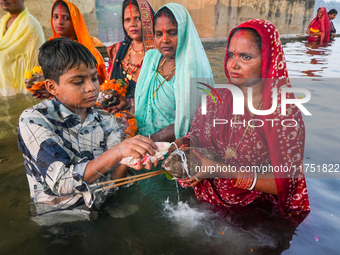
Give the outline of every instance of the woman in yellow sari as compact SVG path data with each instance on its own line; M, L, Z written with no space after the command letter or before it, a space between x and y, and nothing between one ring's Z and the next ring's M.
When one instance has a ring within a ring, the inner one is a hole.
M3 10L8 12L0 20L0 97L11 96L18 94L27 93L24 84L24 75L26 71L31 69L38 64L38 50L45 40L42 28L38 20L30 14L26 6L25 9L23 2L17 5L13 2L8 2L2 6L1 6Z

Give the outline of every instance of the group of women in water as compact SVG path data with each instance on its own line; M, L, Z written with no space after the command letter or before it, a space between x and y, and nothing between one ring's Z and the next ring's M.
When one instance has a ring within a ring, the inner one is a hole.
M272 23L258 18L244 22L233 29L228 37L224 65L225 73L230 84L238 87L244 94L244 115L233 115L233 97L228 89L216 89L220 100L207 99L206 115L202 115L201 96L203 91L200 87L214 87L213 74L207 57L193 22L187 10L180 4L170 3L163 6L155 14L147 0L124 0L122 11L122 24L125 36L125 40L108 47L109 67L106 71L103 59L95 47L79 11L75 5L65 0L56 0L52 8L51 21L54 39L61 36L76 40L87 47L97 59L99 76L103 79L124 79L128 84L126 97L122 99L120 104L105 110L112 112L127 110L135 113L139 135L150 136L153 141L168 142L175 142L177 147L194 146L208 149L216 155L216 160L211 160L195 151L204 166L234 166L238 170L234 173L227 173L212 179L210 173L197 173L194 177L181 181L182 186L192 186L197 197L214 205L229 207L236 206L240 207L253 203L269 201L286 215L306 215L310 210L305 179L302 172L291 169L287 172L271 171L264 173L253 171L245 173L240 170L243 166L263 166L282 167L295 165L295 170L303 166L305 129L300 110L293 105L287 107L287 115L281 114L279 107L281 103L280 91L284 88L291 87L283 51L278 31ZM320 8L317 16L308 28L308 32L313 40L327 41L330 37L330 22L325 8ZM278 109L266 116L256 115L249 109L266 110L271 109L273 97L278 97ZM234 124L215 125L214 119L230 120ZM297 124L286 127L279 124L293 118ZM261 126L240 124L255 120L265 123ZM248 105L248 93L251 93L252 106ZM273 94L273 88L277 88L277 95ZM294 98L294 94L288 94L289 98ZM276 121L266 121L265 117Z

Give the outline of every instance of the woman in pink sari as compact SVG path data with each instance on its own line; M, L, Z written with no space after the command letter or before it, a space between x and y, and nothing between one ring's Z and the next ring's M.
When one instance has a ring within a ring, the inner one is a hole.
M320 7L317 11L317 15L312 21L309 25L307 30L306 33L309 34L308 41L320 41L320 43L325 42L329 42L330 40L330 29L331 29L329 17L327 11L325 7Z
M225 63L225 72L230 84L237 86L243 92L245 100L244 115L233 115L233 97L229 89L216 89L223 103L215 103L210 97L207 101L207 113L203 116L201 106L197 110L189 134L191 141L196 141L196 146L207 149L215 153L218 159L214 161L207 158L194 150L195 154L200 158L203 166L229 166L236 171L212 173L207 170L199 172L192 178L179 181L184 186L193 186L196 196L200 199L218 206L233 207L242 207L252 203L270 201L286 215L296 214L307 215L310 210L307 190L303 170L303 164L305 129L301 113L295 105L287 105L287 116L281 115L281 89L285 87L291 87L289 80L279 34L274 25L267 21L258 19L254 19L241 24L231 32L228 39ZM262 116L253 114L249 109L247 97L247 87L252 87L252 100L253 108L260 110L269 110L272 105L272 97L278 97L278 106L272 114ZM187 137L175 140L179 147L188 145ZM261 174L264 166L270 166L277 171ZM272 95L272 88L277 88L277 94ZM213 124L216 119L220 120L223 124ZM294 98L294 94L288 93L287 97ZM256 166L259 172L253 171L252 166ZM286 127L282 127L282 120ZM246 173L245 169L252 169ZM229 120L226 125L224 120Z

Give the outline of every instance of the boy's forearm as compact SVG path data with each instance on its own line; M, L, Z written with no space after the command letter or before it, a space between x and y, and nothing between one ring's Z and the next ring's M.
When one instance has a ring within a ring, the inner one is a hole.
M118 164L113 170L111 174L111 179L113 180L126 177L128 172L129 167L125 165L121 164Z
M138 135L131 138L125 140L111 148L104 153L96 159L89 162L86 167L85 172L83 176L83 181L90 184L97 180L101 176L103 175L118 163L119 163L122 158L127 157L132 157L138 159L144 158L147 154L154 155L157 147L151 140L142 136ZM140 161L134 168L138 170L144 167ZM152 169L152 164L146 167L148 169Z
M97 180L100 177L105 174L117 164L122 158L122 156L114 147L108 150L97 158L92 160L88 163L84 174L83 179L86 183L91 184Z

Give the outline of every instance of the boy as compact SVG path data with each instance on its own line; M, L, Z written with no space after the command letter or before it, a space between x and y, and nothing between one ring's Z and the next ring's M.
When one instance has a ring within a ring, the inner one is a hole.
M94 183L123 177L127 175L128 166L118 164L122 158L130 156L140 159L148 153L153 156L157 147L150 139L138 135L121 142L121 137L124 132L111 114L93 108L99 92L98 74L96 68L97 63L95 58L85 46L66 38L59 38L44 43L40 49L38 60L44 74L46 88L54 97L25 110L21 115L19 121L18 139L19 149L23 152L25 167L30 189L31 197L36 206L37 214L62 209L72 209L85 204L88 208L95 204L101 204L107 195L102 192L93 192L88 185ZM150 169L158 164L157 160L152 165L150 160L144 168ZM138 164L132 167L138 170L144 167L139 159Z

